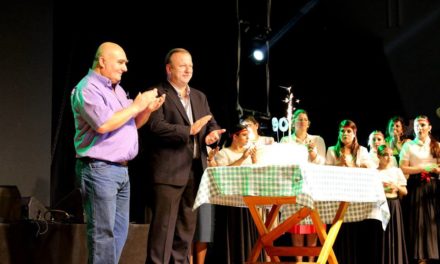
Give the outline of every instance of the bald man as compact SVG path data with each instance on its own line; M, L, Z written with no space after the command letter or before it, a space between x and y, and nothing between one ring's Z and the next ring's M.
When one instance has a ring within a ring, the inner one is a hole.
M74 88L71 95L71 103L75 124L75 131L74 142L77 160L76 165L77 182L81 189L82 193L87 226L88 252L88 263L118 263L128 233L130 188L127 163L138 154L138 129L146 123L151 113L161 107L165 99L165 95L159 97L155 89L137 95L134 101L127 98L127 94L120 85L122 74L126 72L128 60L124 51L118 44L107 42L100 45L96 53L92 67L87 74Z

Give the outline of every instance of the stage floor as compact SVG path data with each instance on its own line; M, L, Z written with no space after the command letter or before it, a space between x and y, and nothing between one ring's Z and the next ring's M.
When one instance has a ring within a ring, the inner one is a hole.
M0 264L27 264L31 263L40 264L82 264L87 263L87 255L86 232L85 224L74 224L48 223L41 221L25 221L10 224L0 223ZM130 224L128 238L121 256L120 264L141 264L145 263L148 231L149 224Z

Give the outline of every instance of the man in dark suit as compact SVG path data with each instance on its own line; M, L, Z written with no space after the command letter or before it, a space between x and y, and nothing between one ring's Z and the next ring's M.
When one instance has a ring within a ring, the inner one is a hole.
M207 153L206 146L214 143L219 140L221 134L226 130L220 129L212 115L206 97L202 92L188 86L193 72L193 66L191 54L185 49L177 48L170 51L165 58L167 81L158 87L158 94L166 94L167 99L160 109L151 115L147 127L147 139L150 143L148 149L150 155L147 155L153 183L153 202L152 209L153 213L149 231L147 255L146 263L188 263L190 250L196 224L197 212L192 210L200 179L204 169L207 165Z

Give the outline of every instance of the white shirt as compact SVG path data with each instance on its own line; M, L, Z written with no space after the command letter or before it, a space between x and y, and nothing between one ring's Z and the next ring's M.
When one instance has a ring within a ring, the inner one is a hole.
M220 150L215 157L216 162L218 166L227 166L231 164L240 159L243 155L243 153L235 152L233 151L228 147ZM242 163L241 165L252 165L252 160L250 154Z
M382 170L378 170L381 177L381 181L385 183L391 183L397 186L405 186L407 185L407 181L401 169L396 167L389 167L389 168Z
M373 148L371 148L369 152L370 157L371 161L374 165L374 168L377 168L379 164L379 159L377 155L377 150ZM391 160L389 166L394 167L399 167L396 159L393 155L391 158Z
M299 140L294 133L290 136L290 140L289 141L289 136L282 137L280 143L290 143L294 144L305 145L311 143L313 143L315 147L316 148L312 151L316 151L317 155L315 159L312 161L310 160L310 156L309 154L308 161L309 162L322 165L325 164L326 158L325 159L326 153L326 147L323 138L317 135L313 135L307 134L306 138L303 140Z
M374 165L370 158L368 151L365 147L359 145L359 149L357 154L357 158L355 162L356 167L360 167L361 164L365 164L368 168L374 168ZM332 146L328 148L326 158L326 164L329 165L337 165L338 158L336 156L335 149L334 151L335 146ZM349 155L345 158L351 158L349 157L353 155Z
M435 164L437 164L437 160L432 156L430 146L431 140L428 136L424 142L423 142L416 138L416 139L406 142L402 147L400 154L400 160L405 161L409 161L409 166L425 166Z

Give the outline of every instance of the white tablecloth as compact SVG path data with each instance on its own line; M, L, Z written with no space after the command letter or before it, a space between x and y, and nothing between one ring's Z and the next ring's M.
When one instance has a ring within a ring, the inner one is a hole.
M241 207L246 206L241 197L246 196L297 196L297 205L284 205L282 209L282 216L289 216L304 206L317 209L324 223L331 224L341 201L350 202L349 206L344 218L344 222L353 222L365 219L376 219L381 221L384 230L388 222L390 215L382 185L378 172L374 169L354 168L307 164L303 165L259 165L228 167L210 167L203 174L194 206L194 210L204 203Z

